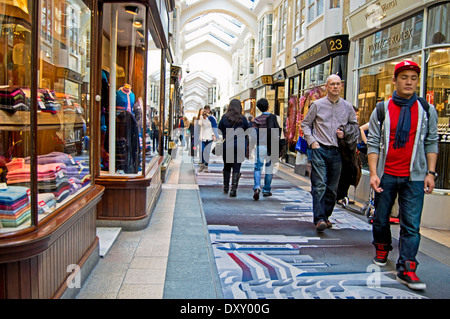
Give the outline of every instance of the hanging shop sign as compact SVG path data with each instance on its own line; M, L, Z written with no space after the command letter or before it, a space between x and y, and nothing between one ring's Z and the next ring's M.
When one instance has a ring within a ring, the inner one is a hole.
M174 78L179 79L177 80L181 81L182 69L182 68L178 66L172 65L171 68L171 77Z
M253 86L254 90L255 89L264 85L274 84L273 83L273 79L271 75L264 75L260 77L252 82Z
M300 74L300 70L298 68L296 63L294 63L289 66L285 68L285 73L287 78L290 78L296 76Z
M370 1L350 15L347 19L347 24L349 31L350 39L351 39L368 31L380 28L382 24L385 24L395 18L412 11L423 4L424 0L410 0L406 1L402 0L377 0L375 1Z
M339 35L335 36L329 37L324 40L313 46L309 49L300 54L295 57L298 69L303 69L312 64L327 57L342 54L347 54L349 50L349 44L348 35Z
M285 72L283 68L282 70L281 70L277 72L272 76L273 80L273 83L281 82L285 82L284 81L286 77L285 76Z

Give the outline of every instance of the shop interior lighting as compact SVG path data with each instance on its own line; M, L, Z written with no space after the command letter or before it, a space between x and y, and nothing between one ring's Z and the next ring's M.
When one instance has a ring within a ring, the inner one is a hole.
M126 12L133 15L138 15L139 11L139 8L135 6L126 6L125 9Z

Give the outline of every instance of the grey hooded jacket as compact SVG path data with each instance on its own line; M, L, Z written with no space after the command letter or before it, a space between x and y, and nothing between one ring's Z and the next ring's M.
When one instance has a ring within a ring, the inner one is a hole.
M427 170L427 162L426 153L438 153L438 143L439 137L437 133L437 124L438 118L434 106L430 104L429 111L429 117L418 100L419 105L418 112L418 121L417 128L412 155L410 169L410 181L424 181ZM384 172L385 163L389 145L390 119L388 108L389 100L384 102L385 112L385 118L381 128L378 119L376 109L372 112L369 123L368 148L368 154L373 153L378 154L377 175L381 178Z

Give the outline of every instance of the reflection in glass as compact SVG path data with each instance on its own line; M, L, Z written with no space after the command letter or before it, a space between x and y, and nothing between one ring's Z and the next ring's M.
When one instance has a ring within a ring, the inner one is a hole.
M160 55L155 57L151 54L156 48L151 40L151 35L146 33L146 9L144 5L126 3L104 4L103 22L102 91L101 131L101 174L132 174L136 176L143 174L142 156L145 150L145 161L149 162L152 157L152 121L155 114L150 104L154 102L158 106L158 81L152 82L153 78L159 79L158 75L146 71L146 63L150 71L152 65L159 65ZM146 48L145 36L149 40ZM160 54L160 50L156 50Z
M393 83L393 77L395 66L398 63L404 60L412 60L420 65L421 57L419 53L411 56L402 57L388 62L382 63L366 68L360 70L359 77L359 91L358 98L359 120L359 124L362 125L368 122L371 114L374 109L377 102L387 100L392 97L395 87ZM419 84L417 93L419 96L420 88L420 82Z
M450 43L450 24L448 23L450 19L450 4L448 1L447 3L439 4L430 8L428 13L427 40L427 46L441 44L446 43Z
M22 229L30 226L31 220L29 163L24 160L30 157L30 109L31 61L31 8L26 3L1 0L0 5L0 54L0 234Z
M450 48L439 48L431 51L428 61L427 78L427 95L426 97L429 103L433 104L435 107L441 122L449 124L448 118L450 115L450 61Z
M151 40L148 44L147 61L148 72L147 95L147 127L145 135L146 147L146 164L150 163L151 159L158 154L159 141L161 132L159 132L160 125L159 106L161 83L160 60L161 62L161 52ZM151 39L151 35L149 31L146 38ZM164 137L163 141L165 141L166 132L162 132ZM168 149L167 148L167 144L163 145Z
M379 61L391 58L421 49L422 45L423 13L421 12L405 20L390 27L381 30L360 40L360 44L359 57L360 66L367 65Z
M38 141L36 146L38 165L38 207L41 218L46 216L82 192L90 183L89 136L88 119L90 110L89 105L91 16L89 9L82 0L41 0L41 37L38 61L39 70L38 87ZM25 158L25 164L29 159Z
M391 98L395 90L393 82L394 69L396 64L404 60L412 60L420 65L421 57L420 52L411 56L400 57L395 60L375 65L370 67L364 68L359 71L359 77L358 110L358 122L360 127L369 122L370 117L377 103L381 101L385 101ZM360 155L364 170L368 168L367 154L361 152ZM420 83L419 83L416 94L420 95Z

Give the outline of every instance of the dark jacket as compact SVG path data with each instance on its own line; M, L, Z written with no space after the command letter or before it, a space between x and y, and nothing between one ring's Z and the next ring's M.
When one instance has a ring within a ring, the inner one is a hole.
M272 139L273 128L278 129L278 136L274 137L279 141L281 134L281 129L278 123L277 118L274 114L268 113L265 112L253 120L253 125L256 129L257 146L263 145L267 145L268 151L268 155L271 156L271 143Z
M359 182L361 175L361 166L359 158L357 155L357 146L360 135L360 131L358 123L349 123L339 127L344 133L344 139L339 139L338 143L342 158L342 167L343 169L341 175L347 175L344 177L349 179L350 185L357 186Z
M250 126L245 116L241 115L242 122L238 123L232 123L225 114L221 119L219 123L218 128L222 134L222 135L225 140L223 147L223 158L225 162L227 152L234 152L234 156L233 163L242 163L245 159L245 139L246 131ZM233 129L233 131L227 130L228 129Z

